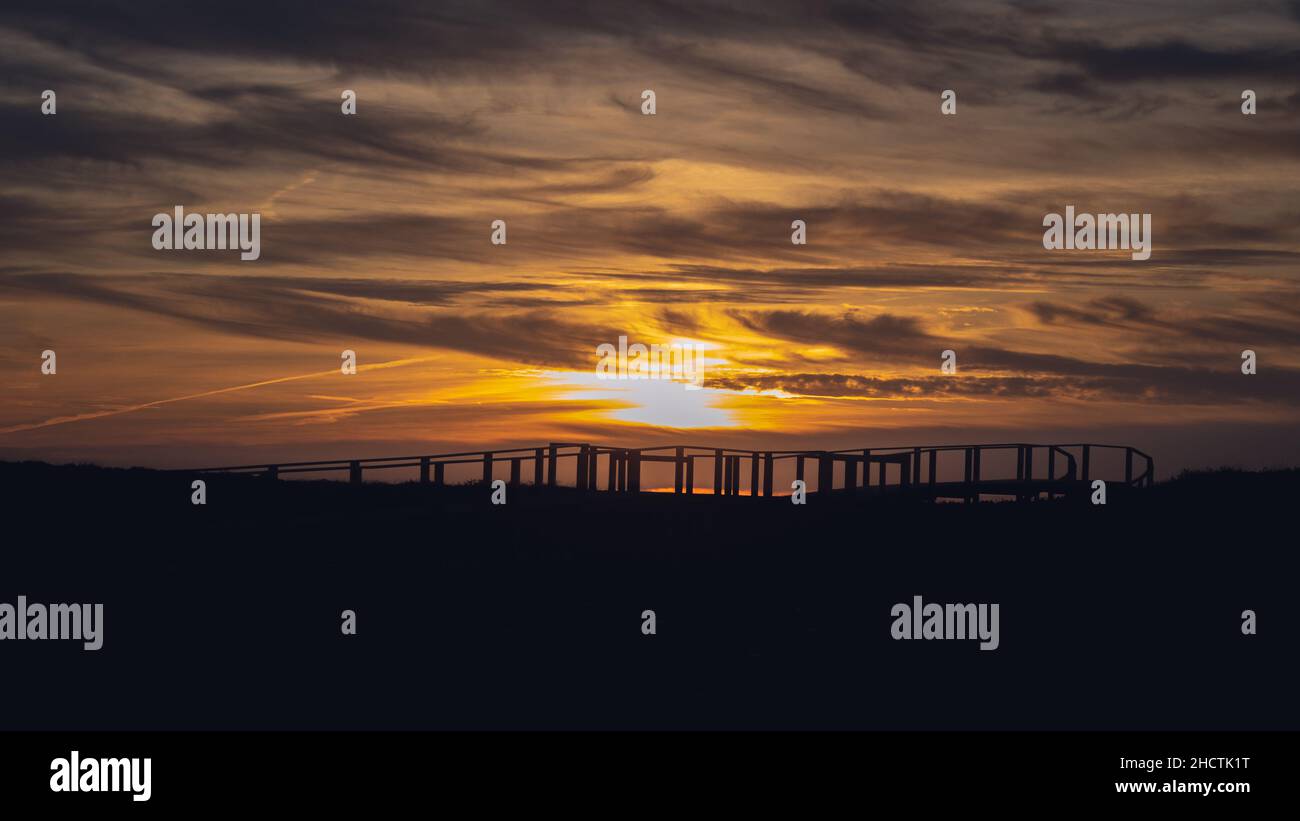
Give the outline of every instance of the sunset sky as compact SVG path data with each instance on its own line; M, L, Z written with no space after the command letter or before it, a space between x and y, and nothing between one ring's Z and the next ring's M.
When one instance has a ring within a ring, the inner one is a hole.
M561 439L635 446L674 443L790 448L1084 440L1137 445L1155 456L1162 476L1188 466L1300 464L1300 3L887 3L208 3L182 15L173 4L133 2L63 13L59 2L8 2L0 13L0 249L0 456L171 467L533 445ZM705 387L596 380L596 347L624 335L642 343L699 342L708 350ZM261 259L241 262L236 251L155 251L151 218L180 204L188 211L261 213ZM1151 213L1154 253L1137 262L1126 251L1045 251L1042 217L1070 205L1082 212ZM359 374L340 374L342 350L357 351ZM790 244L793 219L807 221L808 245ZM1258 375L1240 373L1242 350L1258 352ZM942 350L957 351L958 374L939 373ZM940 114L942 90L957 91L957 115ZM57 351L58 374L41 375L42 350ZM490 223L506 220L509 244L493 246ZM57 91L57 115L41 115L42 90ZM342 90L357 91L357 115L340 113ZM1258 114L1241 114L1242 89L1258 94ZM641 114L642 90L656 91L657 114Z

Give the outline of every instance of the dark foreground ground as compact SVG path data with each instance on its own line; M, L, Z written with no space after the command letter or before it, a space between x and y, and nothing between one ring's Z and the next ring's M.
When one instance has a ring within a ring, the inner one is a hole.
M85 653L78 642L0 641L0 728L67 729L628 728L1150 729L1300 729L1297 689L1300 622L1295 525L1300 472L1199 474L1097 507L1061 503L928 505L811 497L803 508L783 500L586 496L570 491L513 490L505 506L491 506L485 489L280 482L238 477L209 480L207 506L191 506L188 475L2 463L0 473L5 538L0 554L0 602L104 602L104 648ZM928 602L999 602L1001 647L989 653L970 641L892 641L890 608L916 595ZM357 611L358 635L341 635L340 612ZM1258 635L1240 632L1244 609L1258 613ZM657 636L641 635L644 609L657 613Z

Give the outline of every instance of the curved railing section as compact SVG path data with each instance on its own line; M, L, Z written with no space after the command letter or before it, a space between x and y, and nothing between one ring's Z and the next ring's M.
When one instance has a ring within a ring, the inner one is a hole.
M985 497L1013 498L1023 501L1086 491L1096 479L1128 489L1148 488L1154 484L1154 459L1137 448L1122 445L1009 443L816 450L757 450L689 445L625 448L589 443L551 442L547 446L423 455L215 467L186 472L209 474L250 474L273 478L291 474L347 474L351 482L361 484L365 471L417 470L420 483L445 486L448 466L477 465L469 480L490 484L499 472L507 473L512 487L528 482L539 487L571 487L580 491L633 492L653 491L695 495L770 497L788 494L795 481L803 481L807 492L857 494L865 496L900 493L935 500L977 501ZM642 481L657 471L661 485Z

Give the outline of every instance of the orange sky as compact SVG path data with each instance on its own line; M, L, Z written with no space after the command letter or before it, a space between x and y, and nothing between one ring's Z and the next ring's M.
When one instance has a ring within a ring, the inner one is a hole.
M216 20L190 28L132 11L67 19L39 12L0 15L5 130L0 325L0 456L167 466L452 450L579 440L634 445L682 441L767 447L873 446L1016 440L1125 442L1153 451L1162 472L1215 463L1274 464L1300 461L1297 274L1300 119L1294 7L1190 14L1173 30L1164 11L964 3L957 12L902 5L886 14L801 10L731 12L706 4L573 14L528 7L438 13L413 3L395 27L339 9L302 20L292 43ZM693 340L708 347L705 387L596 380L596 347L624 335L646 344ZM181 204L188 211L261 213L261 259L241 262L236 251L154 251L150 219ZM1152 213L1154 253L1044 251L1042 217L1070 205L1082 211ZM942 89L958 91L957 116L939 113ZM40 115L40 91L58 91L57 115ZM791 220L807 221L808 245L790 244ZM1240 374L1240 352L1257 351L1259 374ZM340 114L341 90L357 90L357 115ZM1239 112L1243 88L1260 96L1253 118ZM939 373L942 350L957 351L958 374ZM57 351L57 375L40 374L42 350ZM358 374L339 373L342 350L357 352ZM508 222L507 245L488 241L494 219ZM657 92L657 114L639 112L645 88Z

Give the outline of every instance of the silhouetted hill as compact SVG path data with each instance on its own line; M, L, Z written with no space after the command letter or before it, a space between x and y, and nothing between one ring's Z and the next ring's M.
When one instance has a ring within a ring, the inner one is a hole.
M205 728L476 727L1300 728L1291 677L1296 619L1292 581L1298 577L1290 515L1300 470L1195 472L1098 506L1049 502L966 505L813 496L801 507L782 499L590 495L567 489L512 488L505 506L490 505L487 489L209 477L206 506L192 506L189 474L7 462L0 469L8 532L0 601L102 601L106 611L105 649L91 654L59 642L15 642L6 646L6 703L25 705L0 719L6 727ZM1001 644L989 653L966 641L896 641L890 637L891 607L919 595L929 602L1001 604ZM340 611L357 612L358 635L340 635ZM1241 612L1258 613L1258 635L1241 635ZM644 609L656 610L657 635L640 634Z

